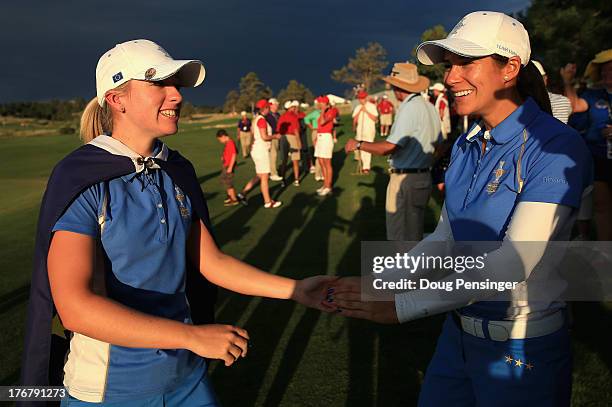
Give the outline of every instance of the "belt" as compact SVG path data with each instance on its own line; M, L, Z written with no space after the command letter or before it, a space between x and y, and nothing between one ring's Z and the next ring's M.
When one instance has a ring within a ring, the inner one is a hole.
M389 168L389 173L394 174L398 174L417 173L423 173L431 171L428 167L426 168Z
M558 311L541 319L536 320L504 321L488 320L467 316L454 311L452 315L454 321L463 331L473 336L481 338L486 338L485 332L487 331L491 340L501 342L507 341L509 339L524 339L544 336L555 332L561 328L565 322L565 316L562 311Z

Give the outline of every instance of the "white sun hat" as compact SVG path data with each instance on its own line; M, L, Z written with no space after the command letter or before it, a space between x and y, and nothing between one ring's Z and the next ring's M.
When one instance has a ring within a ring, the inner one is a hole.
M293 107L298 107L300 106L300 102L297 100L292 100L290 106Z
M291 101L289 100L285 102L284 105L284 109L289 109L291 106Z
M417 57L420 62L426 65L436 64L444 61L444 51L447 50L455 54L466 57L481 57L496 54L507 57L518 56L523 67L529 62L531 53L529 36L523 25L517 20L502 13L489 11L478 11L469 14L462 18L449 34L446 39L422 42L417 48Z
M159 45L149 40L140 39L125 42L117 45L102 55L97 64L96 71L97 100L100 106L104 106L104 97L107 91L111 90L132 79L152 81L161 81L177 73L179 87L196 87L202 83L205 77L205 69L202 62L198 60L175 60Z

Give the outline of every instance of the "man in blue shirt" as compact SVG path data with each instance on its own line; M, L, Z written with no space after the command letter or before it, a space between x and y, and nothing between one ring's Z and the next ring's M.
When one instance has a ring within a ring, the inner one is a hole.
M353 139L348 140L345 148L346 152L361 150L377 155L390 155L390 178L387 190L386 211L387 240L416 241L422 240L425 209L429 200L432 182L430 171L434 149L434 144L438 139L440 131L440 121L433 106L418 94L429 87L429 78L418 75L416 66L409 63L395 63L391 74L382 79L392 86L395 96L401 103L389 135L385 141L375 142L359 142Z

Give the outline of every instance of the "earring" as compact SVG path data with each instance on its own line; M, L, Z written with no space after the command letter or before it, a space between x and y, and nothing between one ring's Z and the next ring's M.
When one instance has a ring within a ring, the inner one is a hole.
M508 81L508 77L506 74L504 77L504 81L508 82L506 81Z
M120 109L122 113L126 113L124 112L126 111L124 106L121 106L121 109Z

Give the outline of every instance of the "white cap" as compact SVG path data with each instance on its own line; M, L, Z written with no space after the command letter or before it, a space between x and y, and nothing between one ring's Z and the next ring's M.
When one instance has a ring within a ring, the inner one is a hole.
M298 107L300 106L300 102L296 100L292 100L294 101L291 101L290 106L293 107Z
M430 65L443 62L444 58L444 50L466 57L481 57L496 54L507 57L519 56L523 67L529 62L531 50L528 33L520 22L502 13L487 11L477 11L467 15L455 26L446 39L422 42L417 48L417 57L420 62L426 65Z
M436 83L429 88L430 90L434 90L441 91L441 92L445 90L445 88L443 84L438 82L439 83Z
M245 111L241 111L240 115L243 116L247 116L247 112Z
M531 61L536 67L542 76L545 76L546 74L546 73L543 66L539 61L535 60L531 60Z
M205 77L205 68L200 60L175 60L159 45L149 40L139 39L118 44L100 57L96 69L97 100L100 106L104 106L104 97L107 91L111 90L132 79L152 81L162 81L178 72L179 86L190 87L195 87L201 84Z
M283 106L284 106L284 109L289 109L291 106L291 100L290 102L289 100L285 102Z
M278 100L274 98L270 98L268 101L269 104L272 104L279 105L279 104Z

